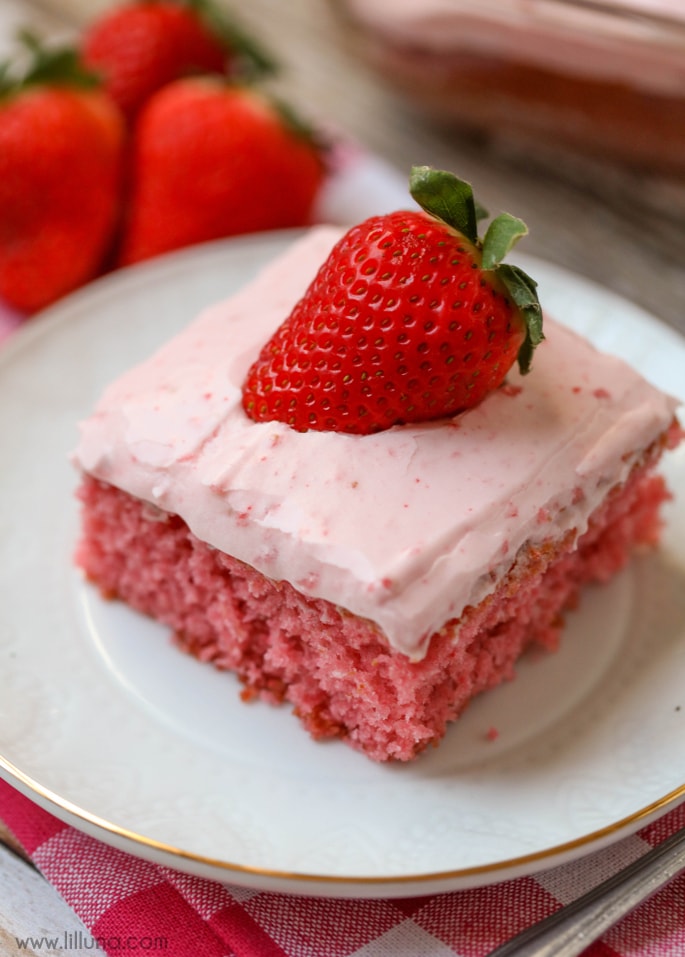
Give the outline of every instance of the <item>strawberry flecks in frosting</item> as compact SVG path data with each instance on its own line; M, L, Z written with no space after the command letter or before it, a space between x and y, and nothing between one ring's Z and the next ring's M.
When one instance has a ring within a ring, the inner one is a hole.
M391 429L367 436L295 431L281 422L252 422L241 408L241 383L255 355L291 309L341 232L325 226L311 231L233 298L208 310L152 358L110 385L94 415L83 423L74 463L97 478L182 517L199 539L251 565L274 579L306 584L309 596L324 598L379 625L393 647L418 660L425 654L427 636L493 590L496 571L505 571L521 546L571 531L579 535L609 486L623 481L646 447L668 428L677 405L617 359L603 355L564 327L546 319L546 336L529 375L509 374L517 396L496 389L477 407L459 416L459 429L449 419ZM598 402L591 392L606 388L612 398ZM541 508L555 518L541 526L537 519ZM582 367L584 390L573 395Z
M311 573L304 578L295 583L299 590L307 594L311 594L315 592L318 584L318 575L315 573Z

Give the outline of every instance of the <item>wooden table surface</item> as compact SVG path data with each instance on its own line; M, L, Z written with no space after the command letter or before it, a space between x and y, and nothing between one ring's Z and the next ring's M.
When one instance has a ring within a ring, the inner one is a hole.
M537 155L534 162L527 152L502 144L484 144L453 131L439 130L400 102L359 60L342 36L338 20L327 0L250 0L249 4L235 4L243 20L277 53L286 68L277 89L313 118L330 122L403 171L417 162L451 169L477 185L480 200L491 210L507 209L521 216L531 227L525 250L562 265L623 294L685 333L685 186L595 162L565 156ZM43 933L40 927L70 929L76 920L34 871L3 845L0 831L0 954L15 954L15 936ZM0 55L8 49L15 27L31 24L47 36L68 36L83 22L111 4L106 0L0 0Z

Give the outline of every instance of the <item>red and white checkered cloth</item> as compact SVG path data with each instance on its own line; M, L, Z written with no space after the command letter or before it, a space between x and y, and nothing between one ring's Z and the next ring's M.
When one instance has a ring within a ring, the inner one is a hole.
M110 957L121 957L122 950L162 951L166 957L426 957L482 957L499 944L581 894L685 825L685 804L638 833L581 860L538 874L478 889L396 900L342 900L270 893L216 883L144 861L113 848L59 821L0 779L0 816L32 861L81 919L92 936L82 943L90 947L94 939ZM587 949L587 957L683 957L685 953L685 874L658 893Z

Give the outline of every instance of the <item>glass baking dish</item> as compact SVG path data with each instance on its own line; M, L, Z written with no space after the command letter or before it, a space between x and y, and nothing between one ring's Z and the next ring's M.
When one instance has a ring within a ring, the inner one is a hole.
M472 0L332 0L354 37L354 42L393 85L429 114L473 128L607 155L654 170L685 175L685 2L681 0Z

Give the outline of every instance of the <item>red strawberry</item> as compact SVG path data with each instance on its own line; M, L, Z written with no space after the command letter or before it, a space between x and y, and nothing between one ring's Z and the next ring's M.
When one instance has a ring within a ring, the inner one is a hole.
M542 316L534 281L516 267L499 264L516 240L527 232L523 222L505 213L492 221L483 242L478 239L477 217L485 212L476 208L471 187L448 173L415 166L411 179L411 194L425 209L375 216L350 230L336 245L302 299L266 345L248 373L243 388L243 409L256 421L281 420L299 431L314 430L367 434L399 424L451 416L473 406L501 384L517 357L522 372L528 372L533 350L542 338Z
M231 235L305 224L309 220L313 202L324 174L320 151L311 139L293 126L267 98L251 89L234 86L215 78L205 77L178 81L155 94L139 117L133 144L132 193L129 215L119 260L126 265L176 248Z
M47 305L94 277L99 272L108 251L119 212L124 129L123 118L109 98L94 86L94 78L83 72L72 50L43 51L34 39L25 37L32 54L32 64L21 81L10 81L8 68L0 73L0 295L20 311L32 312Z
M237 72L264 73L273 70L273 63L261 50L207 0L135 0L106 13L89 27L83 38L83 59L87 66L101 72L107 89L129 120L133 119L150 96L168 83L190 74Z

